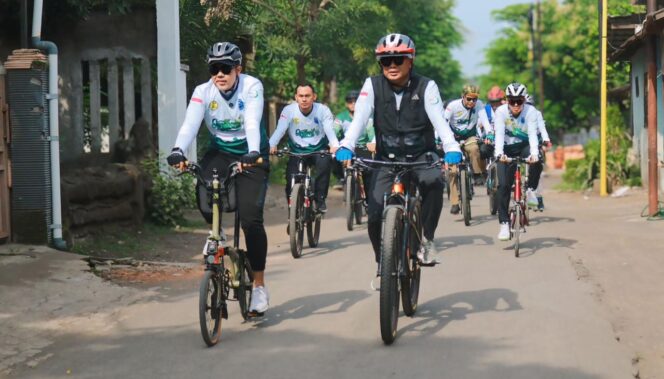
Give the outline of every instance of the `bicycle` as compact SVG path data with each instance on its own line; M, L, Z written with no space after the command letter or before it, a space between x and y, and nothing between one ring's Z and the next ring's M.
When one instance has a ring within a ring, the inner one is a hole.
M510 238L515 240L514 248L515 252L515 257L520 257L520 234L526 232L526 226L529 226L529 211L523 189L525 184L525 177L522 173L522 168L523 164L529 164L528 160L520 157L513 158L507 158L507 164L518 164L514 174L513 195L509 208L510 230Z
M496 162L494 157L487 158L487 174L486 187L487 193L489 200L489 210L491 215L496 215L498 207L497 196L498 184L497 169Z
M370 169L376 167L388 167L394 176L391 192L384 195L384 202L380 267L380 320L381 336L384 343L388 345L395 341L398 321L399 299L400 294L405 316L413 316L417 310L421 272L421 266L432 266L437 263L425 264L418 260L417 254L422 243L421 196L415 181L410 179L410 172L417 168L432 168L441 166L441 161L433 162L433 157L429 155L427 161L413 162L383 161L355 158L351 161Z
M306 226L308 246L314 248L318 245L323 214L317 208L312 206L312 201L315 193L314 188L314 181L311 175L311 167L304 162L305 158L318 154L322 156L331 155L326 151L322 151L310 153L294 153L286 149L276 151L278 158L286 155L298 158L298 172L292 175L291 179L291 192L289 200L289 216L288 233L290 237L290 248L293 258L301 258L302 252L305 226Z
M345 205L347 230L352 231L355 224L362 224L363 211L365 214L368 207L365 184L365 178L366 168L350 163L345 169L344 201Z
M464 152L462 161L456 165L457 169L456 174L450 171L447 176L456 175L457 178L456 183L459 196L459 201L461 213L463 214L465 226L469 226L472 216L470 202L472 199L474 194L473 185L471 179L473 175L470 166L467 162L466 154ZM463 140L460 145L463 146Z
M184 172L192 174L211 191L212 199L212 222L211 229L203 250L205 267L205 272L199 288L199 320L202 337L208 347L216 345L220 340L222 324L222 319L228 319L227 301L238 300L242 317L246 321L261 314L251 314L249 310L253 285L253 272L246 256L246 251L239 249L240 221L239 210L235 206L234 217L233 247L228 246L225 234L221 225L221 217L224 201L230 203L229 183L243 171L241 162L235 162L229 166L226 178L221 182L217 169L213 169L212 180L210 184L201 176L202 168L195 163L187 163ZM233 292L233 298L229 297L231 288ZM236 194L235 203L238 203Z

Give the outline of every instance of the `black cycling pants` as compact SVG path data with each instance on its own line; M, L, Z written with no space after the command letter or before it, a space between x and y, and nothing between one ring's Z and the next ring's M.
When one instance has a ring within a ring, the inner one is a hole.
M314 181L315 201L325 200L327 197L331 171L332 165L332 157L329 155L314 154L303 158L291 156L287 164L286 177L286 184L285 191L287 199L290 197L291 185L291 179L293 175L298 173L298 162L303 159L306 166L310 166L314 168L315 178L312 178Z
M500 224L509 222L509 218L508 209L511 195L511 191L513 183L517 165L513 163L505 163L498 161L497 166L498 188L497 193L499 220ZM526 189L530 189L535 190L538 185L543 167L541 160L536 163L528 165L528 181L526 188L522 189L524 197ZM509 157L515 157L519 156L526 159L530 156L530 147L527 145L519 151L512 151L504 150Z
M240 224L243 231L249 260L253 271L264 271L266 262L267 248L267 238L264 226L263 211L267 188L269 169L269 162L264 157L264 164L246 169L240 174L235 177L235 192L237 196L237 205L240 217ZM231 155L214 150L209 150L200 162L203 172L203 177L211 182L213 168L217 168L221 181L225 178L230 164L239 160L240 156ZM196 191L199 210L208 223L212 224L211 196L203 184L198 182Z
M422 216L424 237L429 240L433 240L443 206L443 197L444 183L440 168L422 168L411 171L411 179L415 180L422 196ZM393 176L388 168L375 168L372 173L371 186L367 194L368 198L368 232L375 255L376 262L380 261L381 235L383 211L384 206L383 201L385 193L390 193L393 182ZM425 161L427 157L422 153L415 161ZM439 160L438 154L433 153L434 160Z

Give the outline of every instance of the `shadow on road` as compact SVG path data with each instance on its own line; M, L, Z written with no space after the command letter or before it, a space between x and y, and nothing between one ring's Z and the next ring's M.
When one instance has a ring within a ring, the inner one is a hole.
M440 247L440 251L445 251L465 245L475 245L479 246L492 245L494 244L493 238L485 235L472 235L468 236L455 236L439 238L436 246ZM442 243L440 242L442 239Z
M333 293L329 293L306 296L290 300L275 307L271 307L269 311L263 319L255 325L261 327L267 327L276 325L285 320L299 319L315 315L343 313L355 304L370 296L366 291L357 291L345 291Z
M574 249L573 246L579 241L571 239L566 239L555 237L544 237L542 238L536 238L528 240L522 241L521 240L520 257L528 257L533 255L542 249L561 248ZM509 249L513 249L513 245L508 248Z
M415 322L402 328L398 334L402 334L413 331L427 335L436 333L447 325L450 321L457 321L465 319L469 314L492 311L497 312L517 311L523 309L518 299L518 294L512 290L498 288L475 291L467 291L446 295L427 302L420 305L414 318Z
M570 217L561 217L543 216L539 216L535 217L536 213L535 213L531 211L530 213L530 217L531 217L529 221L530 225L533 226L538 225L543 223L564 222L575 222L575 219Z

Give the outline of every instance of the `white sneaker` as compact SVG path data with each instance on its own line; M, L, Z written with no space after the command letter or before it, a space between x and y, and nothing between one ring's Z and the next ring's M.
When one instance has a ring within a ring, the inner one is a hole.
M498 239L501 241L508 241L510 238L510 230L509 223L501 223L500 226L500 230L498 235Z
M268 292L266 288L262 286L253 288L252 293L251 303L249 308L250 312L263 313L267 311L269 307L269 296Z
M420 248L417 253L417 257L422 264L430 264L438 262L435 256L437 256L437 252L433 241L429 240L425 238Z
M527 205L527 206L531 208L535 208L538 206L538 202L537 197L535 191L531 189L527 189L526 193Z

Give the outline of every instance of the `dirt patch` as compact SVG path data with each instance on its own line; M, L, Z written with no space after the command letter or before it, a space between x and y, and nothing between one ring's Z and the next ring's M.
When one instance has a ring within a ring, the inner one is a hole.
M148 262L139 260L132 258L112 258L90 257L86 259L91 268L92 272L104 279L121 285L130 284L143 284L148 285L161 284L166 282L185 281L193 280L198 278L203 270L202 266L190 264L174 264L159 262Z

